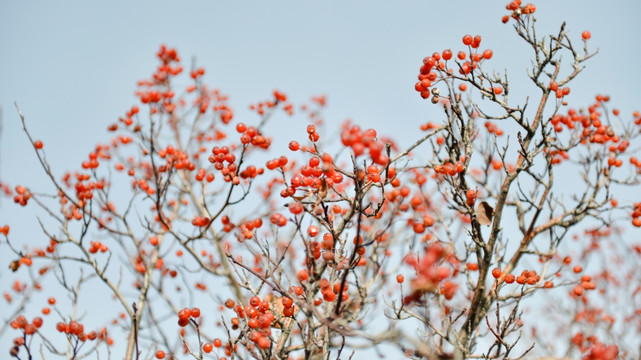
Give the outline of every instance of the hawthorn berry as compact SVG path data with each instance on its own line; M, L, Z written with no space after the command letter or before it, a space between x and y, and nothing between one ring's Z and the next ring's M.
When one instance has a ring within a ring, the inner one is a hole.
M197 307L195 307L189 310L190 317L198 318L200 315L200 309Z

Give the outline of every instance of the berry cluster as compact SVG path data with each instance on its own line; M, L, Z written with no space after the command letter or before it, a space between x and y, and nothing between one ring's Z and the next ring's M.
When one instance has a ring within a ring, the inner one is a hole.
M215 179L215 175L212 173L207 173L206 169L201 168L197 173L195 176L195 179L200 182L204 180L205 180L209 183L210 183Z
M91 241L90 243L90 247L88 251L93 254L97 253L99 251L103 253L107 252L108 251L108 247L100 242L98 241Z
M271 302L275 300L277 311L281 311L284 317L290 317L294 315L294 305L292 299L285 297L279 299L275 299L271 296L262 299L257 296L252 296L249 301L249 305L244 307L230 299L225 302L226 307L234 310L237 316L231 319L232 325L232 329L240 329L242 320L243 331L247 331L249 340L261 349L266 349L270 347L272 342L271 338L271 327L278 322L271 309Z
M31 195L31 193L24 187L19 185L15 187L16 196L15 194L14 199L13 197L14 202L19 204L22 206L26 206L29 199L30 199Z
M266 162L266 166L268 170L273 170L280 167L280 168L284 168L287 164L289 159L285 156L280 156L280 157Z
M87 174L76 174L76 178L77 182L75 183L74 188L76 194L76 198L81 202L85 202L92 199L94 190L100 190L104 189L105 184L103 180L98 181L96 182L92 181L85 183L83 182L89 180L90 176Z
M582 359L585 360L613 360L618 359L619 351L618 346L613 344L608 346L598 341L596 335L586 336L579 332L572 337L571 342L578 347L581 352L588 352Z
M287 223L287 218L281 214L277 212L276 212L271 215L270 220L271 223L280 227L282 227L286 225Z
M592 280L591 276L589 275L583 275L581 278L581 283L573 288L573 292L572 293L577 296L581 296L583 294L584 290L592 290L596 289L596 285ZM576 273L576 268L575 271Z
M243 123L238 123L236 127L237 132L241 134L240 142L245 145L250 144L254 146L259 147L263 149L268 149L271 144L271 138L265 138L256 127L252 126L247 126Z
M489 134L493 134L498 137L502 136L504 132L503 131L502 129L498 128L499 127L495 124L491 122L488 121L484 123L484 125Z
M453 163L448 161L442 165L438 165L434 166L434 171L438 174L454 176L464 171L465 167L464 163L465 159L461 159L461 161Z
M255 105L255 104L250 105L250 109L257 112L261 116L265 114L266 109L271 109L275 107L280 103L285 103L283 109L289 116L293 115L293 104L289 103L286 103L287 99L287 95L277 90L273 91L274 100L261 102Z
M92 331L88 333L84 333L84 325L74 320L68 323L62 322L57 322L56 327L57 331L67 334L70 338L72 336L80 342L84 342L88 340L106 340L108 345L113 345L113 340L107 336L106 329L103 328L100 332Z
M10 326L14 329L22 329L26 335L33 335L38 331L37 329L41 327L43 323L43 319L40 317L35 317L30 324L24 315L19 315L16 319L10 322Z
M529 3L521 7L522 0L514 0L506 5L506 9L511 11L511 15L506 15L502 17L502 22L505 23L509 22L510 17L514 19L519 19L523 15L529 15L533 14L536 10L536 8L533 4Z
M415 269L417 277L411 280L411 285L412 293L403 299L403 304L407 305L413 302L419 302L425 292L434 292L438 287L439 283L451 275L450 270L447 266L442 265L444 259L449 256L449 251L438 242L434 242L425 247L425 253L420 259L413 255L408 255L404 261Z
M466 193L466 204L469 206L473 206L475 202L478 197L479 193L477 190L469 189L468 189Z
M315 155L310 158L306 164L300 166L299 170L290 180L289 186L281 191L281 196L285 198L290 196L294 197L299 189L304 193L300 199L307 197L314 194L320 199L324 198L327 194L328 189L332 188L336 184L340 184L343 180L343 175L335 169L332 156L324 152L320 157ZM279 166L284 160L282 156L278 161ZM298 147L290 143L290 148L298 149ZM272 166L276 164L272 161Z
M431 56L424 58L418 77L419 82L415 83L414 89L420 94L423 99L431 98L431 102L435 104L439 102L440 90L432 86L438 81L439 77L444 78L450 77L453 73L452 69L447 68L448 61L452 59L454 55L451 49L447 49L440 53L435 51ZM455 61L459 69L460 74L466 76L476 70L483 61L493 58L493 52L490 48L480 52L478 49L480 46L482 38L480 35L473 36L468 34L462 37L462 42L467 47L467 51L458 51ZM503 87L498 86L485 90L498 96L503 93ZM467 88L467 85L460 84L459 89L464 92Z
M553 165L557 165L561 163L564 159L565 160L569 159L569 155L567 151L563 150L557 149L552 150L544 149L544 152L548 154L552 159L551 162Z
M223 225L223 231L226 232L230 232L235 228L235 224L232 223L230 219L227 215L223 215L221 218L221 221Z
M180 327L184 327L188 325L191 318L192 319L196 319L200 317L200 313L201 313L200 309L198 307L197 307L190 308L185 308L179 311L178 314L178 324Z
M565 96L570 94L570 88L568 87L559 88L557 83L553 81L551 81L548 87L550 91L555 93L557 99L561 99Z
M631 215L632 219L632 224L636 227L641 227L641 203L634 203L634 207L633 211Z
M240 232L238 236L239 241L243 241L247 239L250 239L254 237L254 230L260 228L263 224L263 220L260 218L255 218L244 223L240 225L239 230Z
M209 225L211 221L209 218L203 216L197 215L192 219L192 225L199 227L205 227Z
M226 182L231 182L235 185L239 184L240 180L236 175L237 167L236 162L236 156L232 153L230 151L229 147L225 146L221 147L215 146L212 149L212 155L209 156L208 161L213 164L215 169L220 171L223 177ZM225 161L227 164L225 167Z
M341 140L344 146L351 148L356 157L363 155L367 150L373 163L384 166L388 164L389 158L385 152L386 142L381 139L377 139L377 132L373 129L368 129L363 132L358 125L344 126L341 136Z
M152 113L155 113L159 108L170 113L175 109L175 104L171 103L174 96L174 92L170 90L164 91L157 91L161 86L166 85L171 77L179 74L184 70L180 64L180 59L175 49L162 45L156 56L160 59L161 63L153 74L151 80L138 81L138 85L143 88L135 93L140 99L141 103L146 104L158 104L158 107L152 107Z

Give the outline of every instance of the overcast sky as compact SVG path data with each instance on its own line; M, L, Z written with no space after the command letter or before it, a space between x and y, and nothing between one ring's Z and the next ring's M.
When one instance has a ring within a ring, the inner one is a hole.
M201 1L7 1L0 1L0 103L3 112L0 142L0 182L28 185L35 190L48 188L35 156L22 131L13 102L18 102L36 138L42 139L56 175L78 167L96 143L108 138L104 130L136 102L133 94L137 80L147 78L156 67L155 53L161 43L176 47L187 65L192 58L207 70L205 81L227 93L239 119L254 119L246 110L248 104L267 99L273 89L281 89L297 104L316 94L327 94L329 101L326 120L335 126L348 117L365 127L372 127L400 142L413 140L420 123L438 119L439 113L428 101L422 101L413 88L423 57L448 48L459 49L464 34L483 35L482 48L494 49L493 66L501 72L506 68L515 82L510 84L517 93L529 62L527 47L515 37L511 26L500 23L507 1ZM637 65L641 56L639 44L641 1L569 1L540 1L536 3L540 35L556 31L561 23L566 20L570 36L578 42L583 29L592 31L591 49L600 48L599 55L587 63L587 68L573 86L568 101L577 106L588 104L598 92L610 94L613 102L625 115L641 109L639 87L641 75ZM4 198L0 203L0 225L11 224L15 236L39 236L27 209L19 209ZM0 284L4 290L12 278L4 268L0 272ZM300 124L281 123L294 131L304 128L303 117ZM290 131L284 137L302 138L301 134ZM8 348L6 336L0 343L2 349Z

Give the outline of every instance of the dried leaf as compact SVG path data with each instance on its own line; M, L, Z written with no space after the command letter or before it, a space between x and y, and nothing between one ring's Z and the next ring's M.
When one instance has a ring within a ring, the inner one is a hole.
M324 200L327 195L327 190L328 190L326 181L324 177L320 178L321 183L319 188L317 192L317 198L314 205L314 208L317 208L320 203Z
M494 214L494 210L492 206L491 206L485 201L483 201L478 204L476 212L476 217L479 224L484 225L490 225L492 222L492 218Z
M20 265L20 264L19 260L15 260L10 263L9 268L13 271L11 272L16 272L18 269Z
M320 199L320 201L324 200L327 195L327 183L324 177L321 177L320 180L321 183L318 192L318 199Z

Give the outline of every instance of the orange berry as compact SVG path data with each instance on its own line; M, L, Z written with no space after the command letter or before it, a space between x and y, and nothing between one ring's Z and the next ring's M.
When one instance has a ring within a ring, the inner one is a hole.
M189 312L191 317L198 318L200 315L200 309L197 307L191 308Z
M573 289L573 293L578 296L581 296L583 293L583 288L581 286L577 286Z
M308 279L309 275L307 270L302 270L298 272L296 276L299 281L302 282L306 281Z

